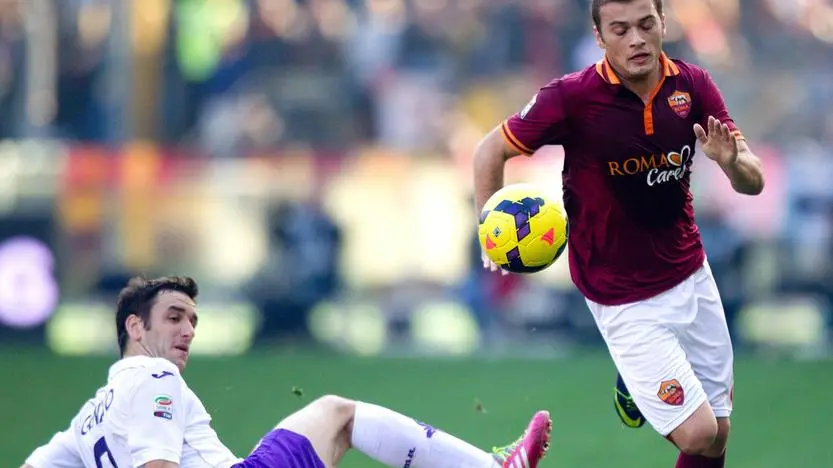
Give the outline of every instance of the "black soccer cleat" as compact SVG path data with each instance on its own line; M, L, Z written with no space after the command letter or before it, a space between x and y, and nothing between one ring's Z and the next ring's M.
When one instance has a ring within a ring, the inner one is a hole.
M632 428L639 428L643 426L645 422L645 418L634 401L620 374L617 374L617 380L613 395L615 411L625 426Z

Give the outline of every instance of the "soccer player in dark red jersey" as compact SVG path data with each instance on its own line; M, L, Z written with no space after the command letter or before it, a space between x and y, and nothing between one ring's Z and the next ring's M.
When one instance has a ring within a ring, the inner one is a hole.
M591 67L554 80L541 88L523 110L504 121L483 139L477 148L474 165L475 192L478 214L487 199L503 185L504 162L520 154L531 155L544 144L564 146L563 199L570 223L569 264L574 285L583 293L621 377L637 407L653 427L681 450L676 467L724 467L733 389L733 350L719 294L693 216L690 177L697 141L705 158L720 166L738 193L757 196L764 187L763 169L730 116L718 88L705 70L688 63L668 58L662 51L665 23L661 0L592 0L592 15L595 36L606 57ZM498 268L486 259L484 267Z

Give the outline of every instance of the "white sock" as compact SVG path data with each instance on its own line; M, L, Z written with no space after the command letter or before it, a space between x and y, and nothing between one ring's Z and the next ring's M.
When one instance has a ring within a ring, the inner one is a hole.
M356 402L356 406L351 441L353 447L387 466L395 468L491 468L500 466L490 454L466 442L386 408L362 402Z

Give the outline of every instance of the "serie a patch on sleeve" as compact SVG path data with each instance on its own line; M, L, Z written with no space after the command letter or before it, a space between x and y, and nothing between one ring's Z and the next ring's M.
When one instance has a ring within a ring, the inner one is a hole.
M169 420L171 420L173 416L173 401L169 395L163 395L158 395L154 398L153 411L153 416Z

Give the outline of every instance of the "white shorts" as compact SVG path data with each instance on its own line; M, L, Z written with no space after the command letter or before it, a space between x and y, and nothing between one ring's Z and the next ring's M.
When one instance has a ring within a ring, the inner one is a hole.
M586 300L615 364L638 407L647 420L661 435L666 436L684 422L705 401L709 402L716 417L729 417L732 409L733 374L733 349L719 293L708 263L674 288L650 299L618 306L605 306Z

